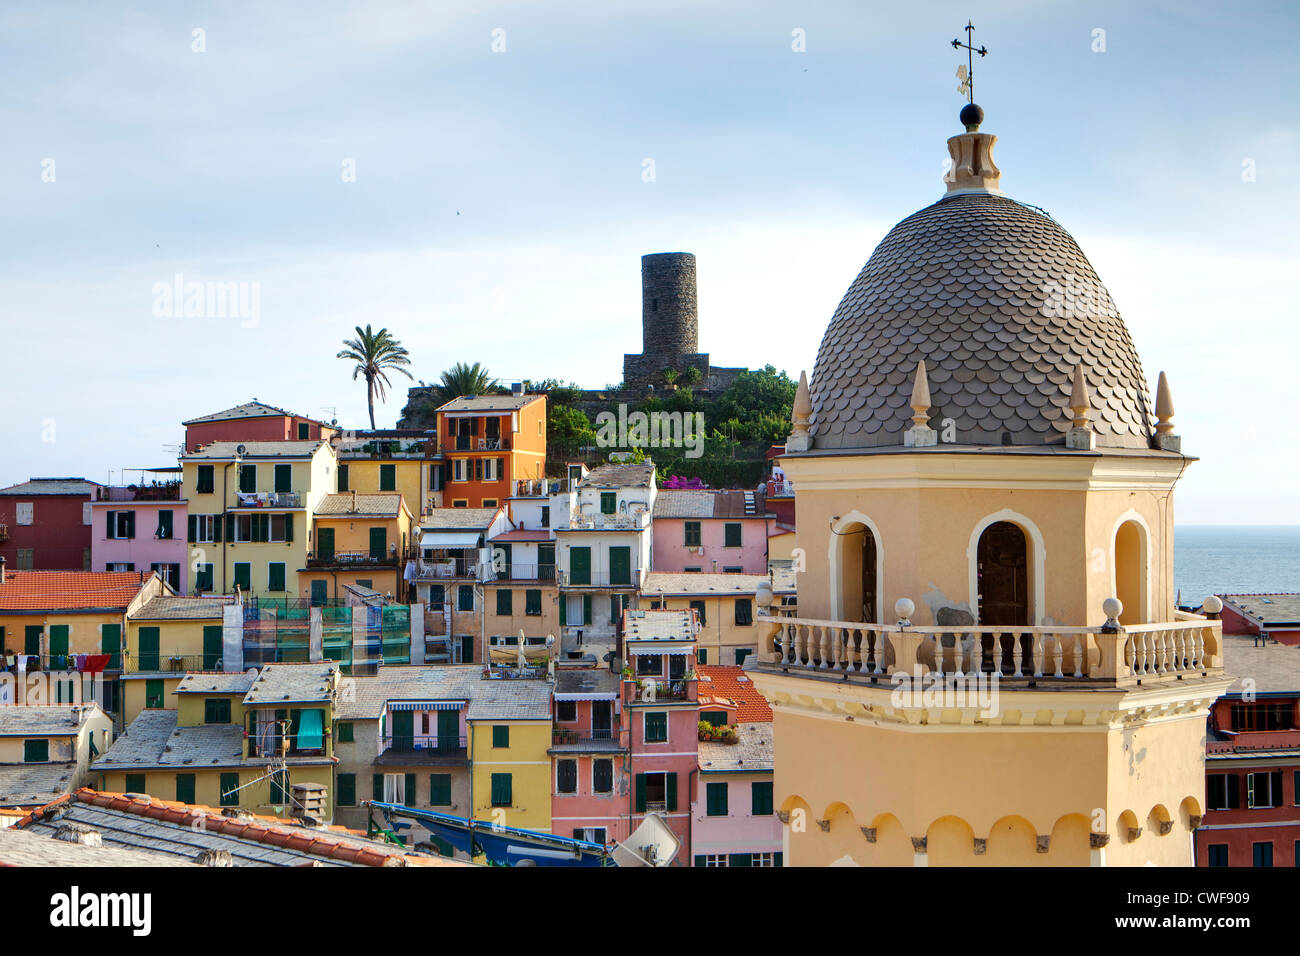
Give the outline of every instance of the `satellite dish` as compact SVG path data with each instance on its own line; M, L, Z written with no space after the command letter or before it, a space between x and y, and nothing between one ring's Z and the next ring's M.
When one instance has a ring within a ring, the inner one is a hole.
M236 449L236 453L241 456L246 453L246 446L243 444L239 444Z
M625 842L617 844L611 854L617 865L621 867L665 867L671 864L680 849L680 842L663 818L657 814L648 814L641 825L633 832Z

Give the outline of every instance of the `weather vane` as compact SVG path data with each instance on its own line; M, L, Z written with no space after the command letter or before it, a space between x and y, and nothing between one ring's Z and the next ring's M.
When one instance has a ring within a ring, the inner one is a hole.
M956 38L950 43L954 49L964 48L968 50L968 67L958 67L956 75L960 79L959 91L968 97L968 102L973 104L973 55L977 53L982 57L987 55L987 50L983 46L976 48L972 45L974 26L969 20L965 28L967 35L967 42L963 44Z

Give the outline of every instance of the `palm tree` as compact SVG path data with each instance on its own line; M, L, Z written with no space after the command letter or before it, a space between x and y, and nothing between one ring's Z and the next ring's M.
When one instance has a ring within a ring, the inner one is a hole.
M385 370L393 369L414 379L404 366L410 366L407 350L383 327L375 333L368 323L364 330L358 325L355 330L358 337L343 342L345 347L336 357L356 362L352 376L354 381L360 376L364 376L367 384L367 396L371 429L375 430L374 399L377 392L381 403L386 399L386 388L391 386Z
M476 361L472 366L458 361L453 367L441 373L441 385L437 386L437 390L443 402L451 401L463 395L481 395L493 393L500 387L497 379L491 378L487 369Z

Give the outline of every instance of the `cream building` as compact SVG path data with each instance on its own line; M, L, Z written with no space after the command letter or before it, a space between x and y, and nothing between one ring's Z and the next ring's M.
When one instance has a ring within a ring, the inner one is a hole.
M1191 462L1173 431L1170 392L1162 374L1153 410L1140 361L1120 316L1076 241L1047 214L1003 195L981 109L971 104L961 113L966 132L947 141L954 162L945 197L899 223L881 242L844 297L823 338L811 382L801 377L791 436L780 464L796 488L798 618L772 606L757 659L746 668L775 711L775 801L785 825L785 859L792 865L1193 865L1192 833L1203 813L1203 742L1208 705L1225 690L1219 621L1176 611L1172 579L1174 485Z

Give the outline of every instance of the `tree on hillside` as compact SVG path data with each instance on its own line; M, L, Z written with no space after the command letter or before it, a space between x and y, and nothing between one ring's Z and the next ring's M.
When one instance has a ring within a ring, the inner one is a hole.
M495 393L500 389L500 381L491 377L487 369L478 362L468 365L462 362L458 362L449 369L441 372L441 384L435 387L438 394L443 402L451 401L463 395L481 395Z
M410 365L408 352L384 327L375 332L369 323L364 330L358 325L355 329L357 337L343 341L344 348L335 357L355 362L352 377L354 381L360 376L364 376L367 386L367 400L371 430L375 429L374 400L377 393L381 402L386 401L386 389L392 385L386 374L388 370L395 370L413 379L406 367Z

